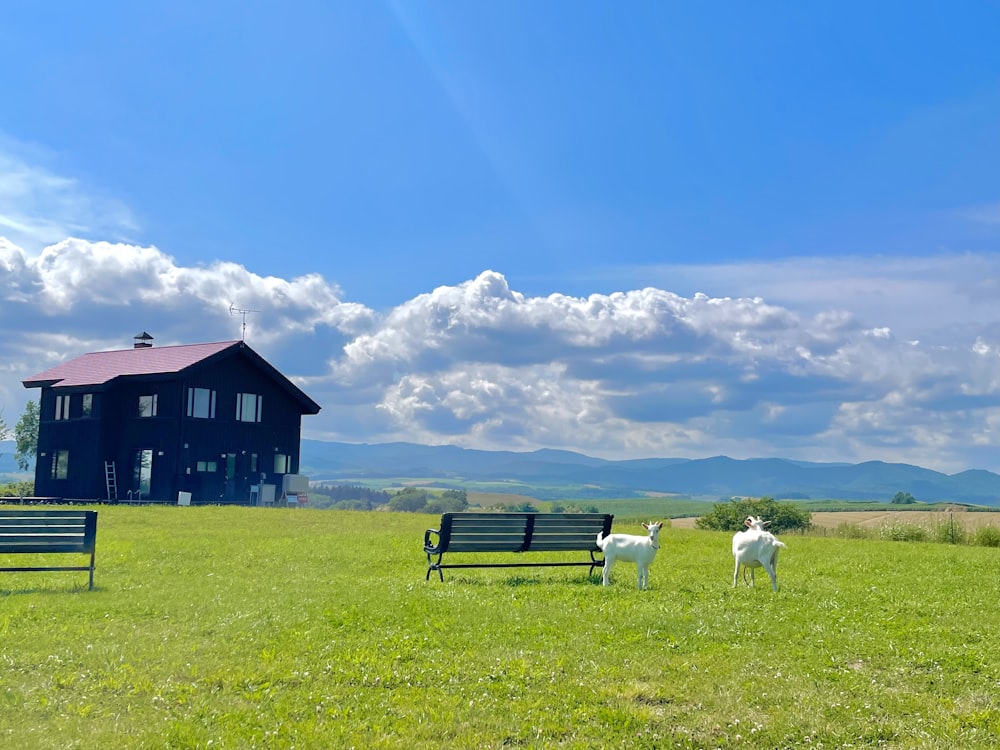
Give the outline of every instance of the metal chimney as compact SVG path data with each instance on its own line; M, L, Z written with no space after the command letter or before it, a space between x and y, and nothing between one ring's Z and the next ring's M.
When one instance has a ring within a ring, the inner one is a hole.
M133 348L138 349L151 348L152 346L153 337L147 332L143 331L143 332L134 336L134 341Z

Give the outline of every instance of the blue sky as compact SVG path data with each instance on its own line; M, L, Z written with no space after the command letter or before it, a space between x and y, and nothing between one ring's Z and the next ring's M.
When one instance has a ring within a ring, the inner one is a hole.
M555 446L601 455L781 455L819 460L902 460L945 469L1000 468L992 426L1000 423L1000 384L993 383L1000 315L992 310L1000 269L1000 11L998 3L394 2L155 2L9 3L0 8L0 92L0 315L21 325L5 336L0 401L10 422L29 395L17 383L61 357L127 344L140 328L165 344L238 336L228 304L251 308L249 341L326 405L306 433L349 441L396 439L518 449Z

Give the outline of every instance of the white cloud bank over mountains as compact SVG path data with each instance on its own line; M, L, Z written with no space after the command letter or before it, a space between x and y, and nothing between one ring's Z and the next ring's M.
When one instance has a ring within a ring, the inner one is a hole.
M160 345L239 339L242 318L230 308L247 309L247 342L322 405L322 413L303 422L306 437L353 442L408 441L493 449L563 448L610 458L727 455L737 458L772 456L819 461L897 460L952 472L970 468L1000 469L1000 310L993 310L991 291L1000 277L1000 257L970 255L915 261L910 271L900 259L807 260L716 269L704 288L729 285L739 296L757 279L768 297L680 294L654 287L584 297L523 295L492 269L456 286L442 286L382 312L345 299L339 287L316 273L290 279L263 277L233 262L183 268L157 248L67 239L34 254L0 238L0 407L10 425L37 391L23 390L21 379L84 352L130 347L132 335L147 329ZM706 269L678 267L656 272L689 287Z

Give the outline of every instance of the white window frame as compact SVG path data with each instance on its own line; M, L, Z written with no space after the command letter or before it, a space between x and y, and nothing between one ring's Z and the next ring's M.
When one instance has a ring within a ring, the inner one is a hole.
M212 389L193 387L188 388L187 411L187 416L192 418L209 419L214 419L216 411L216 391Z
M140 395L138 405L139 416L143 418L156 417L158 409L158 394L154 393L152 394L148 394ZM150 412L146 414L143 410L143 406L144 402L150 404Z
M257 394L247 393L237 393L236 402L236 420L243 422L261 422L262 412L262 396Z
M70 417L70 406L71 394L66 394L64 395L56 395L54 419L59 421L64 420L68 420Z

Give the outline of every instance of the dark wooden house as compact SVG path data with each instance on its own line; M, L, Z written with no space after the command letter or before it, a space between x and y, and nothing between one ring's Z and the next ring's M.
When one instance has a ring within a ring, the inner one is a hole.
M40 417L35 478L35 495L82 499L177 501L179 492L188 492L195 502L248 502L252 486L270 482L281 488L283 475L298 473L302 415L316 414L321 407L241 340L154 348L149 335L142 333L131 349L84 354L23 381L25 388L40 388Z

